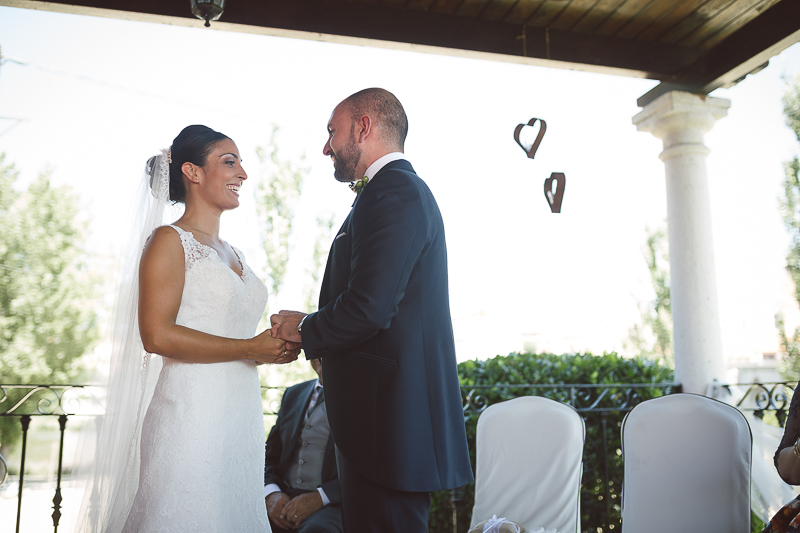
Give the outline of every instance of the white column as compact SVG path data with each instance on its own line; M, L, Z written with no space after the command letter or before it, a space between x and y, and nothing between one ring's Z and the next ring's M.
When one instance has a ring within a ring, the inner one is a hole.
M664 94L645 106L632 120L640 131L647 131L663 141L663 152L659 155L665 166L667 197L672 311L674 328L675 380L683 385L684 392L704 394L712 380L724 381L725 366L721 338L706 161L709 150L704 144L704 134L711 129L717 120L726 116L731 101L725 99L701 96L679 91L672 91Z

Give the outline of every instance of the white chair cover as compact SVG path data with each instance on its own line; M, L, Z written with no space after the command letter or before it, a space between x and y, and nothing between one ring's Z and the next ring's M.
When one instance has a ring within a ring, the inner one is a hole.
M749 426L743 414L732 406L703 396L691 394L675 394L646 401L633 408L623 421L622 434L624 469L622 512L622 533L673 533L677 531L717 531L729 533L750 533L750 477L752 438Z
M477 423L475 501L470 528L494 515L516 522L531 530L538 527L555 528L560 533L579 532L579 504L583 446L585 433L583 420L571 406L541 397L522 397L490 406L481 415Z

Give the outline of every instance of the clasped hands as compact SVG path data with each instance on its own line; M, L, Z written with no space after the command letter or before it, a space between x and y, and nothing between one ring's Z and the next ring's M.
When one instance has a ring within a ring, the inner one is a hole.
M275 314L270 317L271 327L271 334L273 338L282 340L286 342L286 350L291 352L298 351L302 348L302 340L298 331L298 327L302 319L308 314L296 311L281 310L279 314Z
M280 314L272 315L271 320L272 328L262 332L248 342L247 353L247 358L254 360L258 364L285 364L296 360L302 348L300 336L297 330L299 323L307 314L295 311L280 311Z
M306 518L323 507L322 499L318 491L311 492L302 494L292 499L287 494L280 492L274 492L266 497L265 501L268 515L273 523L284 529L296 529L302 522Z

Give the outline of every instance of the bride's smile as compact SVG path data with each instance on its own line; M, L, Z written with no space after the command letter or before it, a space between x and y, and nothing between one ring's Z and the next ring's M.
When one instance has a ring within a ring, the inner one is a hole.
M208 203L223 211L236 208L239 204L239 192L243 183L248 177L242 166L242 162L236 145L231 139L224 139L216 144L207 156L205 166L190 164L186 170L187 186L197 192L199 196L205 198L204 202ZM229 191L233 197L221 192L223 190Z

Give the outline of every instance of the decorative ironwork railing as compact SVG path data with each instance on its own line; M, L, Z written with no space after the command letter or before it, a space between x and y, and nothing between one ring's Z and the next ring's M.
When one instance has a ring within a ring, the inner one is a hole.
M58 417L60 439L56 487L53 499L53 511L51 515L53 522L54 532L57 533L61 517L62 491L61 482L64 469L64 441L68 418L76 416L87 417L102 415L101 402L102 390L86 385L38 385L0 384L0 421L4 418L19 418L22 431L18 484L16 523L16 533L20 532L22 502L28 447L28 435L32 417ZM266 416L277 414L284 387L262 387L262 402ZM6 459L0 453L0 487L4 484L8 477L8 465Z
M492 404L522 396L542 396L571 405L584 417L587 438L584 450L584 486L595 483L599 489L581 495L582 514L602 512L605 526L618 527L618 495L621 489L621 477L614 473L622 466L616 448L619 437L618 425L624 415L639 403L654 397L680 392L680 385L672 383L650 384L539 384L517 385L499 384L462 387L463 411L469 434L472 423L472 431L479 415ZM0 420L6 418L19 419L22 431L18 482L16 531L20 531L22 502L28 434L31 420L36 417L55 417L59 423L59 443L58 466L52 516L54 532L57 533L61 514L61 477L63 469L64 440L68 419L74 416L98 416L101 412L98 391L86 385L0 385ZM737 400L736 405L739 409L752 411L760 418L773 411L781 425L785 422L794 386L785 382L739 384L727 386ZM464 530L469 521L471 487L451 491L454 514L453 532ZM264 416L276 415L280 404L284 387L261 387ZM5 459L0 454L0 486L6 481L9 469Z
M580 413L626 412L642 401L658 396L680 391L680 385L673 383L662 383L640 384L531 384L519 385L503 384L468 386L461 387L464 398L464 412L466 416L480 413L493 403L484 391L507 391L498 395L502 401L511 397L530 396L543 396L570 405ZM660 391L659 395L653 392Z
M64 438L69 411L68 404L76 410L85 389L83 385L0 385L0 417L19 417L22 429L22 439L21 460L19 474L16 521L16 532L20 531L21 510L27 450L28 431L32 417L41 416L57 416L60 429L60 438L58 460L57 481L53 503L52 517L56 533L61 516L61 485L63 466ZM4 484L8 474L8 465L0 453L0 466L3 470L0 480L0 485Z
M766 382L764 383L747 383L727 386L733 396L742 395L736 404L737 408L743 411L752 411L756 417L763 419L766 413L774 412L780 426L784 428L791 400L795 390L794 382Z

